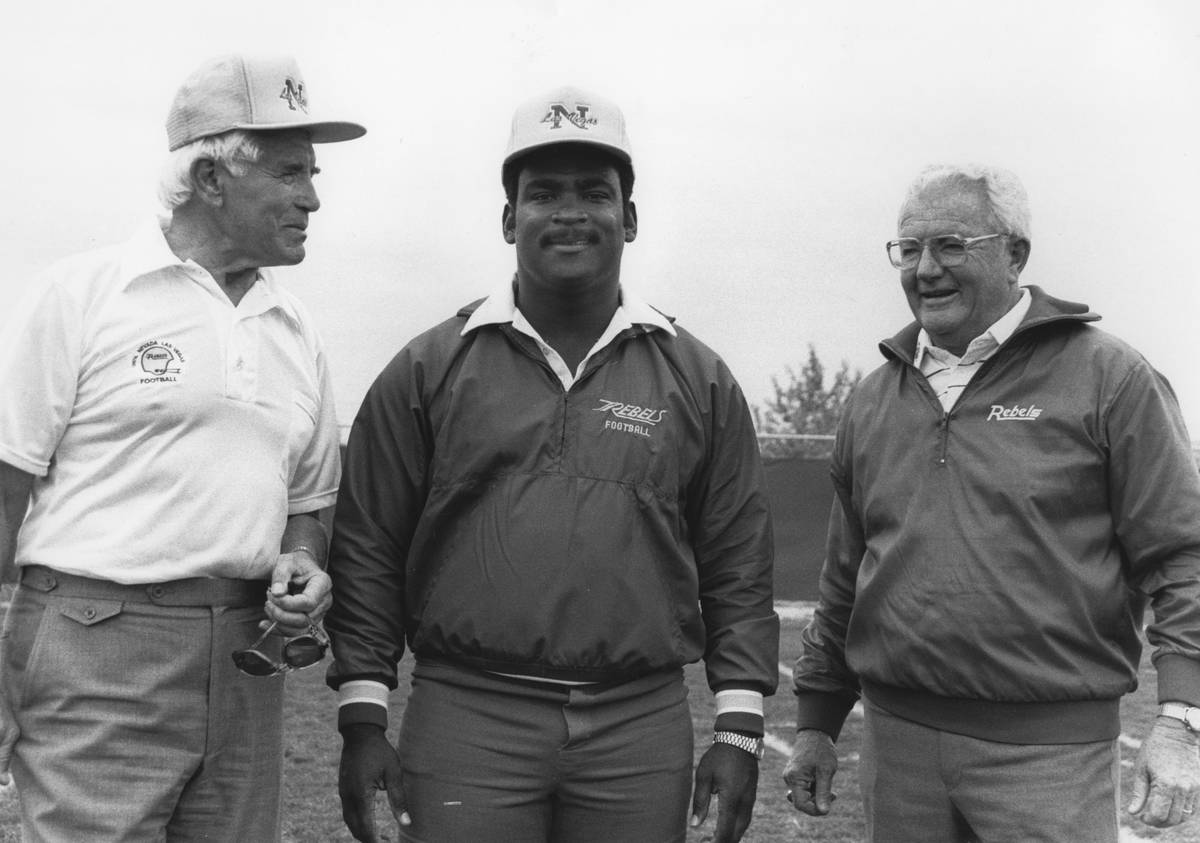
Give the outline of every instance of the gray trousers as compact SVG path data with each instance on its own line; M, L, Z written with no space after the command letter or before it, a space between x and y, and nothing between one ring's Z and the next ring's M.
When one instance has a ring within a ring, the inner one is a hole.
M1083 744L1030 745L998 743L937 730L897 717L867 703L865 713L860 778L870 843L1117 843L1120 754L1117 739Z
M404 843L680 843L685 839L693 754L693 727L681 670L658 674L614 686L560 686L510 680L455 667L418 662L400 731L398 748L412 825L400 833Z
M20 800L24 843L96 841L271 841L279 838L283 677L251 678L237 672L230 653L254 641L263 616L266 583L223 580L186 580L152 586L125 586L26 568L0 634L0 691L7 695L21 732L12 757L12 772Z

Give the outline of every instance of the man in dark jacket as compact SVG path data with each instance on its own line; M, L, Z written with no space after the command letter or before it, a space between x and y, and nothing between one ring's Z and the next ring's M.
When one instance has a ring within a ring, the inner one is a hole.
M622 115L611 103L574 89L560 89L518 109L501 175L507 193L502 236L516 248L517 275L401 349L369 390L350 435L331 552L335 605L328 619L335 657L328 680L341 694L339 724L344 740L339 786L346 823L358 840L374 840L373 790L385 789L404 838L426 841L683 841L694 752L682 667L703 657L717 706L714 739L697 768L692 823L704 821L712 793L720 794L716 841L738 841L751 819L763 733L762 700L776 685L778 625L772 602L772 536L755 436L743 394L718 356L618 283L623 246L637 236L632 160ZM416 659L396 749L385 738L388 698L406 642Z
M836 491L818 610L807 629L795 673L800 732L784 777L795 807L814 816L828 813L837 759L833 743L859 694L865 703L861 783L871 841L1117 841L1119 699L1136 687L1144 606L1151 602L1156 620L1146 628L1158 673L1159 714L1138 755L1128 810L1154 826L1176 825L1193 812L1200 780L1200 480L1179 410L1169 385L1135 350L1091 325L1097 314L1017 283L1030 251L1027 200L1016 177L994 168L934 166L917 177L900 211L899 236L887 248L917 322L880 346L888 361L860 383L839 428L832 468Z

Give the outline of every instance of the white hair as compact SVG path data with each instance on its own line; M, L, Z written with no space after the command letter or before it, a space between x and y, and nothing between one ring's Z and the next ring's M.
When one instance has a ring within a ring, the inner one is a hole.
M1001 232L1030 240L1030 223L1031 219L1027 194L1018 177L1010 171L997 167L975 164L937 164L924 168L910 186L901 207L901 216L911 200L933 183L947 180L973 184L983 188L993 222Z
M192 165L199 159L208 158L220 163L234 175L239 177L245 174L248 164L258 161L262 153L262 147L253 133L243 130L233 130L199 139L172 151L164 164L158 185L158 200L167 211L171 211L185 203L194 193L191 172Z

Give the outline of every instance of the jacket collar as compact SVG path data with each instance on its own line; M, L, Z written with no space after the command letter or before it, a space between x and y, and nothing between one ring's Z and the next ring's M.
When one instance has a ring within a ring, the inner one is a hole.
M1036 285L1030 285L1025 288L1030 292L1031 301L1028 311L1011 336L1009 340L1032 329L1060 321L1071 321L1083 323L1097 321L1101 318L1099 314L1092 312L1087 305L1056 298L1049 295ZM894 358L913 365L918 337L922 326L914 321L892 337L879 342L880 352L888 359Z
M516 280L515 275L512 280L496 286L487 298L475 301L461 309L457 315L468 319L459 334L463 336L485 325L512 323L517 311L514 291ZM662 329L672 336L677 335L672 318L665 315L622 287L620 291L620 303L615 319L622 313L630 325L643 327L648 330Z

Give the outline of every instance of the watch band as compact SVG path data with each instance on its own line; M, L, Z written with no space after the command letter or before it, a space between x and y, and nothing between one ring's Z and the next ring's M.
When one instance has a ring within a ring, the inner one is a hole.
M310 555L318 567L323 567L324 563L322 558L315 549L305 544L298 544L284 552L289 554L302 551Z
M1180 703L1167 702L1160 704L1158 714L1167 717L1181 721L1190 732L1200 732L1200 708Z
M713 739L714 743L723 743L731 745L750 753L757 759L762 759L764 752L764 743L762 738L755 738L729 731L715 731Z

